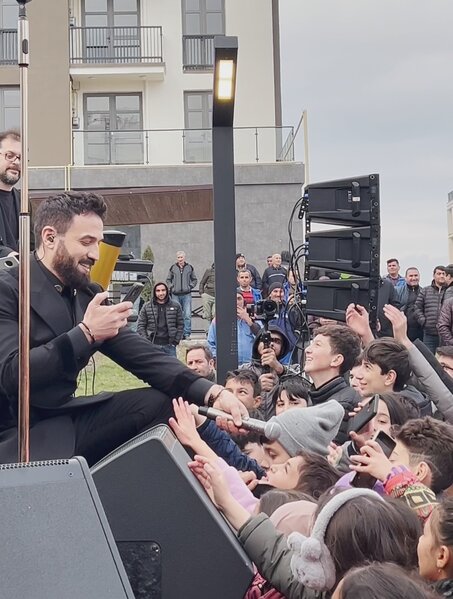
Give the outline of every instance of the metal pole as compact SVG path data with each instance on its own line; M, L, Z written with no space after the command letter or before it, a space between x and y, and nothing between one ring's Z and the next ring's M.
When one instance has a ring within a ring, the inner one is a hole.
M304 169L305 173L304 180L304 186L308 185L309 181L309 154L308 131L308 121L307 110L304 110L302 118L303 120L304 144Z
M233 126L218 127L214 126L212 130L213 172L214 230L214 248L216 291L217 380L223 384L228 371L236 369L238 365L236 289L237 285L235 265L236 257L235 198L233 134Z
M18 41L18 62L20 74L21 126L21 199L19 222L19 253L20 257L19 270L19 371L18 410L18 457L20 462L29 462L29 424L30 360L29 362L30 342L30 221L28 175L28 77L29 55L29 29L25 6L27 0L23 0L19 2Z

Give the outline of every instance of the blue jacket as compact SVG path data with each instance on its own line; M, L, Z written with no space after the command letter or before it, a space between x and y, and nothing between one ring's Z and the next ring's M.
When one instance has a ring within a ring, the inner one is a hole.
M201 437L211 448L217 455L225 460L227 464L241 471L253 471L259 479L266 475L265 470L253 459L242 453L237 445L225 431L217 427L214 421L207 419L197 430Z
M260 324L254 323L251 327L241 319L237 319L238 364L239 365L251 361L252 353L252 349L255 339L256 334L260 329ZM216 323L215 318L211 323L208 331L207 342L215 359L216 356Z
M251 291L253 296L253 301L256 305L257 302L262 300L262 295L260 290L255 288L251 287ZM240 293L242 293L241 288L239 287L237 287L237 291Z

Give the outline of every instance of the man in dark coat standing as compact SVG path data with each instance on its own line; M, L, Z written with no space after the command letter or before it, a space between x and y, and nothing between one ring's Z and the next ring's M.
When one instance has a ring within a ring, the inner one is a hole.
M107 208L102 197L93 193L69 192L50 197L40 204L35 216L35 235L38 240L37 249L30 259L31 282L30 339L30 444L32 461L83 455L91 466L117 447L153 425L167 422L172 413L171 398L181 396L199 405L210 403L232 414L238 425L248 412L233 394L193 373L175 358L164 354L126 325L132 310L131 301L110 305L100 287L90 282L90 269L99 257L99 244L103 237L103 222ZM19 340L18 311L19 297L18 266L0 273L0 462L17 461L17 427L19 368ZM98 350L153 387L113 392L84 397L75 397L79 374Z
M9 130L4 132L0 133L0 257L5 257L13 253L18 253L20 197L14 186L18 183L21 173L21 143L19 131L13 130Z

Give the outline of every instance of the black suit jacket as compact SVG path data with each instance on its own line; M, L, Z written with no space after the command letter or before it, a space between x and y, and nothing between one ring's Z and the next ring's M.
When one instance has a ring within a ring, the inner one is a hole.
M33 459L46 459L71 456L74 448L74 434L70 413L85 405L91 405L110 398L114 393L105 392L96 396L82 398L74 397L79 372L85 367L93 354L98 350L147 383L171 397L183 396L194 403L201 404L212 383L192 372L176 359L166 355L126 326L113 338L103 342L89 343L77 323L81 322L88 303L101 288L92 283L87 289L78 291L74 303L74 316L70 316L66 303L32 255L30 267L31 285L30 386L31 451ZM0 431L0 462L15 461L17 437L16 432L19 372L18 367L18 267L0 272Z
M5 224L2 217L0 212L0 258L8 255L13 249L8 247L4 245L4 240L6 239L6 235ZM12 190L15 201L16 209L17 216L19 217L20 211L20 192L14 188ZM30 249L34 251L35 243L32 223L32 219L30 217ZM19 238L19 231L16 231L16 243L18 248ZM30 216L31 214L31 202L30 204Z

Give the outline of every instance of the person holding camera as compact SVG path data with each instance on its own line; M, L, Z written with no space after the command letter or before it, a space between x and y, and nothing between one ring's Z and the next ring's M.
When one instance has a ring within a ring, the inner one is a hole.
M289 340L283 331L275 324L269 323L267 330L261 330L257 336L253 345L251 361L242 365L241 368L250 369L258 375L262 391L261 395L262 399L261 408L265 416L266 420L274 414L275 407L273 406L272 395L275 386L284 375L298 374L299 369L297 365L286 366L281 362L288 353L290 349L290 344Z
M238 354L238 365L240 366L244 363L250 361L252 354L252 349L257 333L260 331L261 327L249 314L247 310L244 298L240 292L237 292L237 332ZM216 358L216 321L214 318L209 328L207 338L207 342L214 358Z

